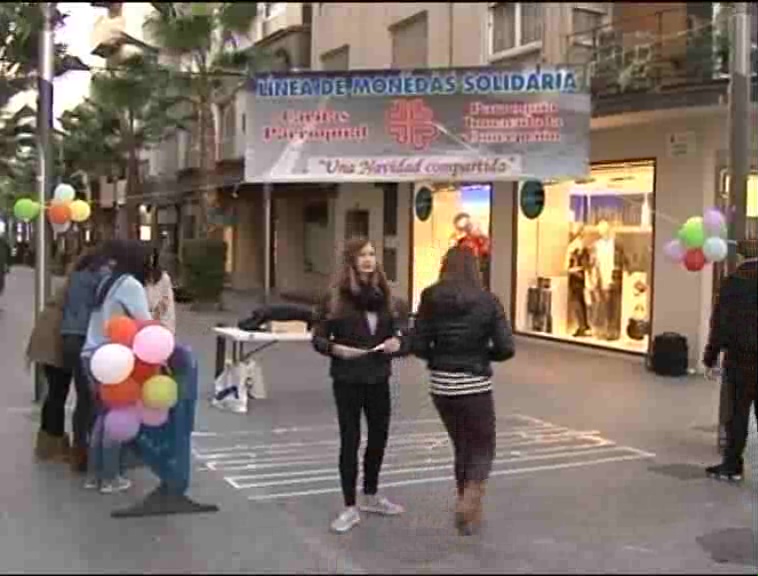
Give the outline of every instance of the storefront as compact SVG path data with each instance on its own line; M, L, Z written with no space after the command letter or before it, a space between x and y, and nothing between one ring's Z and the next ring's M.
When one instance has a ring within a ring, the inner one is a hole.
M619 163L592 164L588 179L556 183L545 187L545 209L537 218L529 219L520 209L516 218L514 320L514 329L523 333L642 353L647 352L653 289L653 215L655 202L655 160L644 160Z

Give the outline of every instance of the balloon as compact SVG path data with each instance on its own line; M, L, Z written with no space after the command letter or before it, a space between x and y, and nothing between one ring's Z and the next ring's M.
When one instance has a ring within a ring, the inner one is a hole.
M60 225L68 223L71 219L71 214L70 203L53 202L48 211L48 217L51 223Z
M144 407L152 409L165 410L172 408L178 401L178 383L170 377L162 375L158 375L153 377L145 382L142 388L142 402Z
M40 214L40 205L32 200L27 198L21 198L14 205L13 212L15 217L19 220L26 222L34 220Z
M140 412L136 407L132 406L133 407L119 408L111 410L106 414L104 421L104 433L105 439L112 442L123 443L129 442L135 438L139 433L141 422Z
M726 238L727 232L727 224L725 216L716 208L711 208L704 213L703 223L704 229L707 235L722 238Z
M128 347L132 346L135 337L138 331L138 326L132 319L126 316L115 316L108 321L106 325L106 334L109 340L113 343L121 344Z
M129 377L133 370L135 361L134 355L129 348L121 344L105 344L96 350L91 359L90 363L90 367L93 377L99 382L105 385L115 385L123 382Z
M162 326L161 322L157 320L151 319L152 320L147 320L137 321L137 323L139 330L141 330L146 327L151 326Z
M702 249L705 259L710 262L721 262L728 256L728 245L724 239L717 237L710 237L705 242Z
M674 239L667 243L664 248L664 253L667 258L673 262L677 263L681 263L683 260L687 251L683 245L680 240Z
M76 193L74 188L68 184L62 183L55 188L54 193L54 200L62 203L66 203L71 202L75 199Z
M141 399L141 384L130 378L120 384L99 386L99 391L100 397L104 405L109 408L120 408L136 404Z
M154 376L158 375L160 371L160 367L158 366L145 363L138 359L136 359L135 366L130 378L141 384Z
M71 222L67 222L63 224L51 224L54 233L57 235L66 233L71 227Z
M163 425L167 422L169 413L168 410L160 409L152 409L141 406L140 413L141 421L143 425L151 427L159 427Z
M679 238L688 249L701 248L705 240L705 231L703 225L703 217L690 217L680 229L678 236Z
M74 200L70 205L71 215L71 219L75 222L80 223L88 220L91 214L91 209L88 203L82 200Z
M149 364L162 364L170 357L174 350L175 344L174 337L170 330L162 326L158 325L156 326L148 326L140 330L134 339L133 348L135 355L141 360Z
M706 263L706 260L702 250L698 248L688 250L684 259L684 265L688 271L695 272L702 270Z

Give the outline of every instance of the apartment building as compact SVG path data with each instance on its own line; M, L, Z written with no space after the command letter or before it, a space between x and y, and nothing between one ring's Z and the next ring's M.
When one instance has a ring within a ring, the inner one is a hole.
M416 304L420 291L434 280L440 257L455 234L453 218L463 211L491 238L490 287L510 309L516 330L522 334L638 354L647 353L652 334L676 330L689 339L692 366L696 367L705 338L714 282L712 268L692 274L658 256L682 222L712 206L729 204L726 192L728 55L724 50L728 21L725 6L715 3L388 3L313 3L312 63L313 70L396 69L486 66L520 71L549 66L568 67L582 77L593 98L590 171L583 180L545 182L546 204L541 217L531 220L520 211L521 182L501 182L472 186L464 182L378 184L349 182L293 198L275 195L276 234L275 283L279 292L314 296L326 288L340 244L352 234L366 235L375 243L397 294ZM603 265L610 283L596 300L579 295L587 308L589 330L583 329L568 280L567 262L573 239L581 236L590 247L612 255ZM413 208L421 188L432 189L435 204L431 216L422 223ZM752 232L758 221L758 181L752 177L748 215Z

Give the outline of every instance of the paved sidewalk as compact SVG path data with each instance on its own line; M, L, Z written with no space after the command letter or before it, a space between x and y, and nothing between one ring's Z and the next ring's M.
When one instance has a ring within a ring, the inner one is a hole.
M228 313L195 314L180 306L178 321L180 339L198 351L203 375L195 438L196 465L191 493L198 501L218 503L222 510L216 515L115 521L107 516L111 509L134 501L156 484L147 472L136 473L133 492L111 498L83 492L75 479L57 465L37 465L30 456L37 416L30 410L31 382L20 361L31 325L32 273L22 270L9 276L9 289L0 299L0 346L4 368L0 376L0 456L0 572L195 572L482 573L525 572L592 573L756 573L750 528L757 485L732 486L706 479L701 468L718 460L715 447L718 387L700 378L662 379L649 374L638 360L541 342L519 340L517 359L497 368L498 456L487 496L488 527L480 538L460 539L451 527L453 487L450 477L449 448L428 395L424 367L414 360L399 361L393 384L393 426L382 482L388 495L408 507L403 518L366 518L353 533L340 537L328 533L328 523L341 504L336 476L337 432L326 361L304 344L281 344L260 355L271 398L252 403L247 416L219 412L202 400L212 391L213 326L217 321L236 322L249 303L241 297Z

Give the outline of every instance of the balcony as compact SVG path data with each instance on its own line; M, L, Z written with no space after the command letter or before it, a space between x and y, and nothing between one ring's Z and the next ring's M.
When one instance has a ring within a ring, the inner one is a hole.
M730 44L728 36L728 14L694 14L688 4L680 4L668 9L633 18L617 18L612 24L594 29L575 32L567 38L567 61L564 65L574 70L583 86L589 90L593 98L593 116L600 116L645 110L695 106L716 105L723 101L728 89ZM755 94L756 49L753 45L753 99Z

